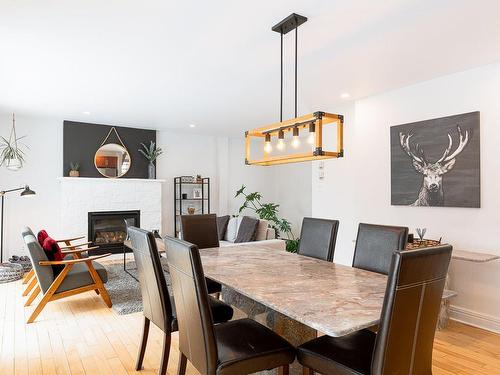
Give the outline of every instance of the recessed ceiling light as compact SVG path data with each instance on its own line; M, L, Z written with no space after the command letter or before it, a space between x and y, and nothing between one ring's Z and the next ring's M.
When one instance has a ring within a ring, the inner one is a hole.
M81 112L85 115L89 115L92 113L88 111L83 111L85 112Z
M350 94L348 93L343 93L339 96L343 99L348 99L350 96Z
M194 128L197 126L194 124L190 124L189 126L190 128Z

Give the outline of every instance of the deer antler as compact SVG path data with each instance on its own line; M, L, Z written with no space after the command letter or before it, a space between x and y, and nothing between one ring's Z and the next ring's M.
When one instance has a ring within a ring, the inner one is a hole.
M417 156L414 152L411 151L410 142L409 144L410 138L414 135L410 133L406 135L401 132L399 133L400 139L400 144L403 149L408 155L409 157L422 164L426 164L426 160L422 149L418 143L416 149L420 155L421 156Z
M457 129L459 136L459 144L455 151L450 155L450 152L452 148L453 144L452 138L450 134L448 133L449 144L442 156L436 163L440 163L447 162L457 157L463 150L468 143L469 139L469 134L467 129L465 132L465 136L462 132L461 128L457 123Z

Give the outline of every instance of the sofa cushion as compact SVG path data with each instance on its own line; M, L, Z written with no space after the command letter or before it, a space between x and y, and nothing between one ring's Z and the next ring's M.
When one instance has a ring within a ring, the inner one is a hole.
M259 224L259 220L248 216L244 216L241 220L238 230L237 236L234 242L237 243L245 242L249 242L254 240L258 224Z
M238 229L238 217L231 217L228 223L226 231L224 238L225 241L234 242L236 238Z
M40 246L44 247L43 246L45 239L49 237L46 231L44 230L40 230L37 235L37 238L40 245Z
M50 237L46 237L44 241L42 246L45 253L49 261L61 261L64 257L60 248L58 244L55 240ZM63 265L52 265L53 272L55 277L57 277L64 267Z
M259 241L266 240L267 238L267 231L269 224L267 220L264 220L260 219L258 224L255 236L255 241Z
M227 229L228 224L230 217L229 215L227 215L223 216L217 217L217 222L218 236L219 240L223 240L225 237L225 236Z

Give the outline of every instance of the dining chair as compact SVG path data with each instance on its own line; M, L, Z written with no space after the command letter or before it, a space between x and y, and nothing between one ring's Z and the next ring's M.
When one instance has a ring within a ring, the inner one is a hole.
M142 298L144 321L141 343L136 363L136 371L141 370L146 348L149 333L150 321L164 332L162 356L159 374L164 375L167 370L171 340L171 333L178 330L177 315L175 305L168 289L154 235L150 232L128 225L128 233L137 269ZM226 322L232 318L233 310L230 306L210 296L209 305L215 323Z
M304 217L302 224L298 252L298 254L332 262L334 256L335 246L339 223L339 220L334 220Z
M353 262L352 266L358 268L387 275L390 267L392 254L395 250L404 250L406 246L408 234L408 227L380 225L361 223L359 224Z
M182 239L197 246L200 249L219 247L219 237L217 225L217 219L215 214L200 214L198 215L181 215L181 223ZM209 294L217 294L221 292L222 288L221 284L207 278L206 282Z
M94 261L112 254L107 254L57 261L49 261L43 249L34 235L30 228L25 227L21 234L28 249L33 266L37 282L35 289L26 302L25 307L31 303L41 291L43 296L26 323L32 323L42 311L48 302L89 291L95 291L103 300L108 307L112 307L112 302L104 285L107 281L107 273L104 267ZM58 272L54 272L53 266L57 267ZM75 250L71 252L79 252L81 249ZM80 251L86 251L85 248Z
M373 374L432 374L432 356L434 337L448 268L451 257L452 248L449 244L436 247L404 251L394 251L382 309L378 334L366 329L341 337L323 336L312 340L298 347L297 352L298 361L305 367L304 375L315 372L332 375Z
M203 375L235 375L248 374L269 369L278 368L281 374L288 374L289 364L293 362L295 357L295 348L284 339L266 327L248 318L233 321L213 326L208 303L208 294L198 248L194 245L179 239L169 237L165 239L167 243L167 257L171 276L174 295L177 306L179 330L179 348L180 354L177 375L185 375L187 360Z

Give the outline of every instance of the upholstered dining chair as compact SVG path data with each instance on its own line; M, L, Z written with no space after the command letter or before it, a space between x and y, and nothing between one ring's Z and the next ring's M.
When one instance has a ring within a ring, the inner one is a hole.
M208 303L209 298L198 248L194 245L179 239L165 237L167 255L175 301L177 305L177 316L179 328L179 347L180 355L177 375L185 375L187 360L203 375L232 375L249 374L260 371L279 367L281 374L288 374L289 365L295 359L295 349L284 339L266 327L250 319L242 319L220 324L214 326Z
M387 275L390 267L392 254L395 250L404 250L407 243L408 231L407 227L380 225L360 223L358 229L353 262L352 266L358 268Z
M65 246L60 247L62 253L66 256L65 259L70 259L83 257L82 253L86 252L93 249L97 249L99 247L88 247L91 242L78 243L76 244L72 242L83 239L86 236L79 236L65 239L55 240L59 244L64 244ZM34 299L39 293L40 289L35 288L37 284L37 280L35 274L33 267L24 277L22 283L27 286L21 295L26 296L33 290L37 291L33 297ZM27 232L31 234L36 237L30 228L26 228ZM31 302L24 306L28 306ZM87 246L83 249L82 246Z
M171 338L171 333L177 331L178 327L175 304L170 295L160 259L154 235L150 232L128 225L128 234L137 268L143 304L144 324L140 348L136 363L136 371L141 371L148 338L150 321L164 332L162 356L159 374L162 375L166 374L168 364ZM210 296L209 303L211 312L215 323L226 322L232 318L233 310L230 306Z
M111 254L106 254L94 256L90 256L86 258L76 258L68 260L54 261L49 260L30 228L26 227L22 233L23 238L29 252L38 284L27 302L27 306L32 302L41 291L43 295L42 299L35 308L28 320L28 323L32 323L42 311L48 302L89 291L94 291L99 294L108 307L112 306L111 300L104 285L107 281L107 273L104 267L95 261Z
M315 372L332 375L377 374L432 374L432 357L434 337L448 268L451 257L452 247L447 244L437 247L393 252L378 333L365 329L342 337L323 336L312 340L298 347L297 359L305 368L304 374L311 374Z
M182 239L190 243L195 244L200 249L219 247L219 238L217 224L217 219L215 214L201 214L197 215L181 215L181 221ZM220 293L222 289L222 285L208 278L206 281L209 294Z
M334 256L335 246L339 223L339 220L334 220L304 217L302 224L298 252L298 254L332 262Z

